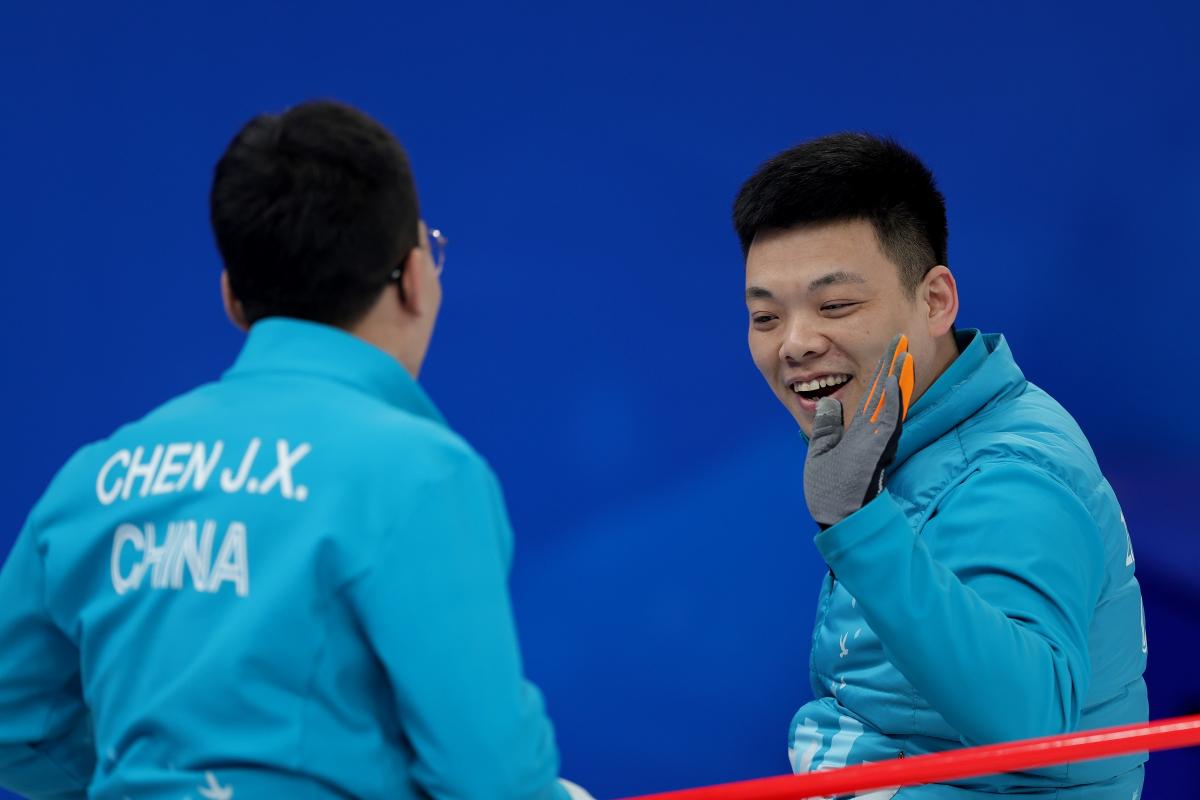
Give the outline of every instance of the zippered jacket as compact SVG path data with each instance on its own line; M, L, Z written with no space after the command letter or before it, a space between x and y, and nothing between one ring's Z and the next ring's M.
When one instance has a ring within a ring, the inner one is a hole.
M539 692L524 679L506 582L514 545L498 483L488 466L446 423L404 367L379 349L338 329L275 317L254 324L238 361L221 379L179 397L74 455L36 505L0 573L0 785L32 798L366 798L565 798L554 737Z
M810 667L814 700L798 710L790 729L789 750L795 772L801 772L1147 720L1145 669L1147 646L1131 540L1116 498L1079 426L1055 400L1024 378L1002 336L960 331L959 356L910 410L883 493L857 512L815 536L815 544L830 568L818 600ZM899 791L897 800L965 800L1015 792L1038 797L1130 800L1141 787L1143 754ZM892 791L865 796L891 798Z

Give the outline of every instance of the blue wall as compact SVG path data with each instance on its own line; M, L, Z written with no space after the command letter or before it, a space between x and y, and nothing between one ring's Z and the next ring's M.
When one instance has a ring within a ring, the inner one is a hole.
M5 490L0 498L0 555L54 471L76 447L226 368L241 340L222 318L206 203L211 167L231 135L248 116L314 96L340 97L378 115L409 147L428 218L450 235L445 307L423 380L454 425L490 459L504 482L520 544L513 586L529 672L545 689L564 755L564 772L601 795L627 794L786 772L785 728L807 691L807 646L821 566L803 519L802 444L746 354L741 262L727 216L735 189L762 159L804 138L844 128L893 134L921 154L939 176L950 206L951 260L962 294L961 324L1005 331L1025 372L1076 413L1122 499L1134 538L1147 603L1152 711L1157 717L1200 711L1189 649L1200 633L1200 526L1185 505L1200 477L1197 357L1195 248L1200 219L1200 15L1195 4L922 3L922 9L764 1L748 3L401 5L246 3L27 4L0 19L3 312ZM1146 796L1176 796L1200 770L1196 750L1153 756Z

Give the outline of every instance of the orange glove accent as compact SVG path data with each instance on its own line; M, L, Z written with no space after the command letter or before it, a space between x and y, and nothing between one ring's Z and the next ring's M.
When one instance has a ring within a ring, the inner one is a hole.
M897 367L899 364L899 372L898 381L901 394L901 420L906 419L915 381L915 369L912 357L908 352L908 341L906 336L900 335L899 340L893 353L886 376L880 371L877 375L871 390L868 394L866 402L868 405L880 380L897 374ZM872 422L876 422L880 413L884 406L886 392L881 392L878 403L870 418ZM862 410L866 413L867 405Z

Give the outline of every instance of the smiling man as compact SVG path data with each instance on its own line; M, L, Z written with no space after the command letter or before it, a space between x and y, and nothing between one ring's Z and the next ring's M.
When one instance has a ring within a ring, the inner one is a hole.
M741 187L732 216L745 256L750 349L759 371L810 441L804 479L807 505L819 529L814 543L830 567L817 604L810 679L815 698L796 713L788 741L796 773L948 750L961 747L1146 720L1144 622L1130 541L1118 503L1078 425L1058 403L1024 377L1002 335L954 328L959 307L956 281L947 265L945 204L927 167L896 143L864 134L837 134L802 144L769 160ZM1036 797L1130 800L1141 791L1144 756L1134 756L864 795L915 800L984 798L1013 793Z

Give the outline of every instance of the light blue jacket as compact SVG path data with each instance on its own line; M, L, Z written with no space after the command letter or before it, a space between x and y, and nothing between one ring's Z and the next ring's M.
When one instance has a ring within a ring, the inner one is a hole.
M333 327L271 318L255 325L237 362L220 380L181 396L72 457L34 508L0 575L0 785L34 798L347 798L562 798L554 736L538 691L524 680L507 587L513 539L497 481L483 460L447 426L421 389L395 359Z
M1061 405L1024 378L1001 335L960 332L961 354L910 410L884 493L855 514L815 536L815 544L832 570L821 590L813 636L811 679L815 699L795 714L788 748L796 772L928 753L963 747L1147 720L1144 621L1132 547L1119 505L1079 427ZM1130 800L1141 787L1143 754L1024 773L965 780L950 786L904 789L896 798L962 800L1019 791L1040 797Z

